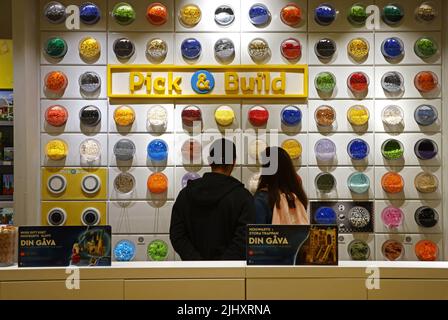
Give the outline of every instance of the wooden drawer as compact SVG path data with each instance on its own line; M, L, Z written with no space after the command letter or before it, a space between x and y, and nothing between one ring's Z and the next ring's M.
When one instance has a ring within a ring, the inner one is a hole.
M92 299L109 300L121 300L124 298L123 293L123 280L80 280L80 290L67 290L65 281L58 280L60 281L34 281L12 282L4 282L0 284L0 299L11 300L17 299L30 300L64 300L68 299L73 300L88 300Z
M315 299L319 300L342 299L365 300L367 296L364 279L247 279L247 300L306 300Z
M125 299L133 300L138 299L173 300L243 300L245 297L245 279L166 279L154 280L125 280Z
M423 279L421 280L394 279L385 279L380 281L380 290L368 290L368 300L426 300L424 299L433 300L448 300L448 280L436 280L438 279L428 280Z

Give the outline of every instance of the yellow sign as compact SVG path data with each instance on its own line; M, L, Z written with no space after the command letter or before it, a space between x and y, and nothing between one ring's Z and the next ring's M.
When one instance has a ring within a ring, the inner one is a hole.
M93 209L99 214L98 219L98 225L107 225L107 203L98 201L93 202L82 200L84 201L45 201L41 202L41 224L45 226L50 224L49 223L51 212L56 209L61 210L66 214L65 221L63 225L66 226L78 226L83 225L83 221L82 217L84 212L89 209Z
M92 201L105 200L107 199L107 169L103 168L82 169L80 168L42 168L41 173L41 194L42 200L49 201L63 201L88 200ZM82 182L85 177L90 175L94 175L99 178L101 185L98 191L93 194L86 194L82 189ZM52 193L48 188L49 179L56 175L64 177L66 182L66 188L59 194Z
M0 89L13 89L13 45L12 40L8 40L0 39Z
M149 65L108 65L108 94L109 98L125 99L172 98L204 98L208 99L213 98L217 99L230 98L255 99L278 98L284 99L291 98L297 99L308 98L308 67L304 65L285 66L281 65L263 66L183 66L161 65L157 66Z

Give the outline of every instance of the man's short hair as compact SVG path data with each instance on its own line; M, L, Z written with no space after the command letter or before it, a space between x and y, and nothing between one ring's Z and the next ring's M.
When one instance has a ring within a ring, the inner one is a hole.
M214 141L210 147L209 160L209 164L212 168L221 167L226 167L233 166L235 162L236 158L236 145L230 140L223 138Z

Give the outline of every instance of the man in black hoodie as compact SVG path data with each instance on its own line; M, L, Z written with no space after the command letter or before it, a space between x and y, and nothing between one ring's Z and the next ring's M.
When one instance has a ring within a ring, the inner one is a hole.
M253 198L250 192L244 188L243 184L231 176L236 161L236 148L234 143L226 139L215 140L210 149L209 163L213 172L204 174L202 178L192 181L180 192L173 207L170 228L170 239L175 250L183 260L246 260L246 225L255 223L255 211Z

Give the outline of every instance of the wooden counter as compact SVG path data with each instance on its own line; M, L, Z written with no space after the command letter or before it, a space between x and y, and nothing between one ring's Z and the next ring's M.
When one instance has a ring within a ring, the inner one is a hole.
M109 268L79 268L80 289L67 289L66 283L69 276L64 268L37 268L33 269L12 267L0 268L0 299L188 299L249 300L278 299L282 300L301 299L448 299L448 263L444 262L427 263L415 262L343 262L337 267L247 267L244 262L137 262L133 263L115 263ZM370 286L378 285L380 289L367 289L366 282ZM375 270L375 274L371 276L371 270Z

